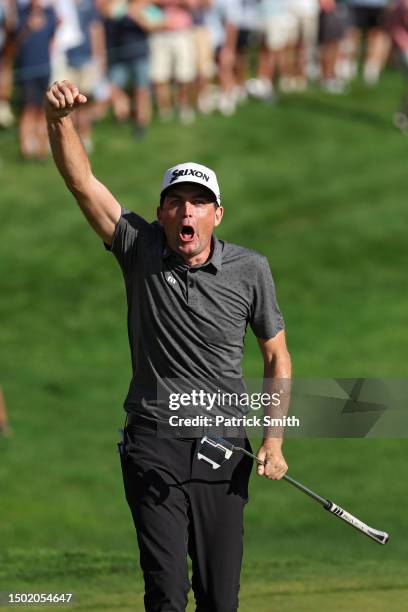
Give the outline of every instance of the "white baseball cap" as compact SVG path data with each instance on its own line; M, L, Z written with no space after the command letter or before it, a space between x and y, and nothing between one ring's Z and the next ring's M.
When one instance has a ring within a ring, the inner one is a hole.
M165 172L162 183L161 196L164 195L165 190L174 184L183 183L197 183L207 188L214 196L215 200L220 207L221 205L221 199L219 186L215 172L206 166L192 162L187 162L185 163L178 164L170 168Z

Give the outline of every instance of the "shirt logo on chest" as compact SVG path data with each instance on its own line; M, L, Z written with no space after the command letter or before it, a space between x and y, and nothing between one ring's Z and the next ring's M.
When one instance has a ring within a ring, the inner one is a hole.
M166 277L166 279L169 284L176 285L177 281L176 280L172 274L167 274Z

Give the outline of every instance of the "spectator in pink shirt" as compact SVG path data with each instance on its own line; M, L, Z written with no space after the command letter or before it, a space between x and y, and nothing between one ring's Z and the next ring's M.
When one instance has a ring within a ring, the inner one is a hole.
M154 84L159 116L163 121L171 118L173 112L171 84L174 80L176 87L176 104L178 109L180 121L184 124L188 124L194 121L194 112L191 105L191 99L194 85L197 75L197 71L192 12L195 2L194 0L159 0L158 4L165 13L166 25L162 30L151 35L151 79Z

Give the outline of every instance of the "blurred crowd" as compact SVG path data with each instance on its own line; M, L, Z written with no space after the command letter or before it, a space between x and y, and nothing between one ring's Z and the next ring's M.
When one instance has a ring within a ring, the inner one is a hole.
M118 121L130 121L135 139L143 138L153 116L164 122L176 116L184 126L193 123L197 114L217 112L230 117L249 96L274 103L279 93L304 91L312 80L331 95L344 94L360 69L367 86L376 84L391 52L408 79L408 0L216 0L0 0L0 127L7 128L18 120L20 148L23 158L44 158L47 153L47 138L42 106L43 94L51 82L66 79L73 82L91 101L75 113L77 128L87 151L92 149L91 125L111 109ZM408 94L394 120L399 129L408 131Z

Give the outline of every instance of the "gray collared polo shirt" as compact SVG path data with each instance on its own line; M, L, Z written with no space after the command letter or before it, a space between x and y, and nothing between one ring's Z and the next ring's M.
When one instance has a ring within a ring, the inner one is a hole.
M256 337L266 339L273 337L285 326L276 299L274 284L267 259L255 251L213 238L212 255L206 263L189 268L181 257L167 248L164 231L158 222L149 223L135 213L122 209L122 215L117 225L111 247L106 247L113 252L121 267L125 281L128 309L128 330L133 373L124 408L129 412L155 418L162 418L157 392L158 382L164 379L219 379L220 377L242 381L241 364L246 330L249 323Z

